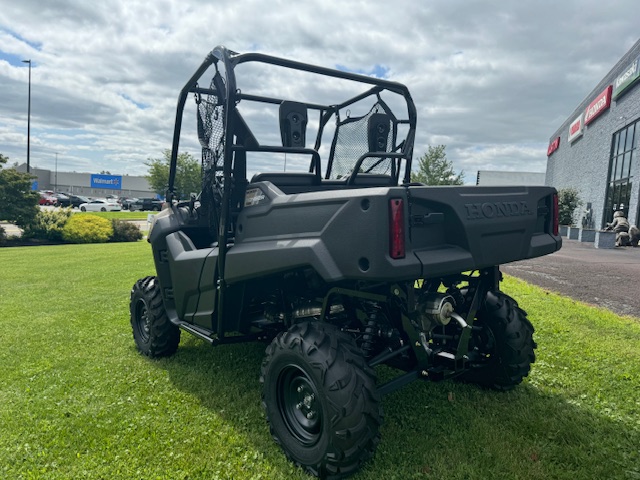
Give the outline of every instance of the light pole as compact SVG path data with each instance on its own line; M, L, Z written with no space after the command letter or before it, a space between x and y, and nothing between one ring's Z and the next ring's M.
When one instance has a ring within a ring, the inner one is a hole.
M29 72L28 93L28 127L27 150L27 173L31 172L30 171L30 121L31 99L31 59L27 60L23 60L22 63L28 63L29 67Z

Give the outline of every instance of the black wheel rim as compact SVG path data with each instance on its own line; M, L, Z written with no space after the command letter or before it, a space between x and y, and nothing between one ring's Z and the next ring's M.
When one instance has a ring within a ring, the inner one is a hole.
M141 340L146 343L150 337L150 321L148 309L145 302L141 299L137 301L135 309L135 318L137 330Z
M287 428L293 437L297 439L301 444L308 447L317 443L321 435L323 423L321 403L313 380L301 369L295 365L289 365L281 371L276 385L278 410Z

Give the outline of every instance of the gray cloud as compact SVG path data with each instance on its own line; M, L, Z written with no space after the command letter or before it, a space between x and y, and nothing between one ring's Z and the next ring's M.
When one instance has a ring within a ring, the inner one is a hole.
M431 144L444 143L456 169L466 171L466 181L473 182L477 169L545 171L548 138L637 39L634 1L622 0L613 8L595 0L556 2L443 1L419 2L410 0L355 2L299 2L244 0L231 1L167 0L153 2L114 0L92 3L76 0L49 2L23 0L5 4L0 12L0 151L15 161L24 161L26 154L26 112L27 68L19 60L32 58L32 158L46 168L58 151L60 168L140 174L146 172L145 158L158 156L170 146L178 91L213 46L223 44L236 51L257 51L330 67L342 66L354 71L383 71L388 78L408 84L419 113L416 158ZM288 83L289 93L331 95L330 86L315 84L306 92L294 78ZM273 78L249 78L247 85L270 87ZM182 145L197 156L197 139L185 137Z

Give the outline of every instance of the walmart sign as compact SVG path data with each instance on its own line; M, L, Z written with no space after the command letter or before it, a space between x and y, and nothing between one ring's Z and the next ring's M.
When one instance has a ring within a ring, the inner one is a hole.
M116 190L122 190L122 176L115 175L93 174L91 176L91 188L109 189Z

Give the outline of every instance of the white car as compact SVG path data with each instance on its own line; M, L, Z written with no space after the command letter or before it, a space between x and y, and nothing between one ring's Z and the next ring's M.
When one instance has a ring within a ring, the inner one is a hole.
M113 200L99 199L94 199L87 203L80 204L79 208L82 212L91 211L100 211L104 212L107 211L120 211L122 206Z

